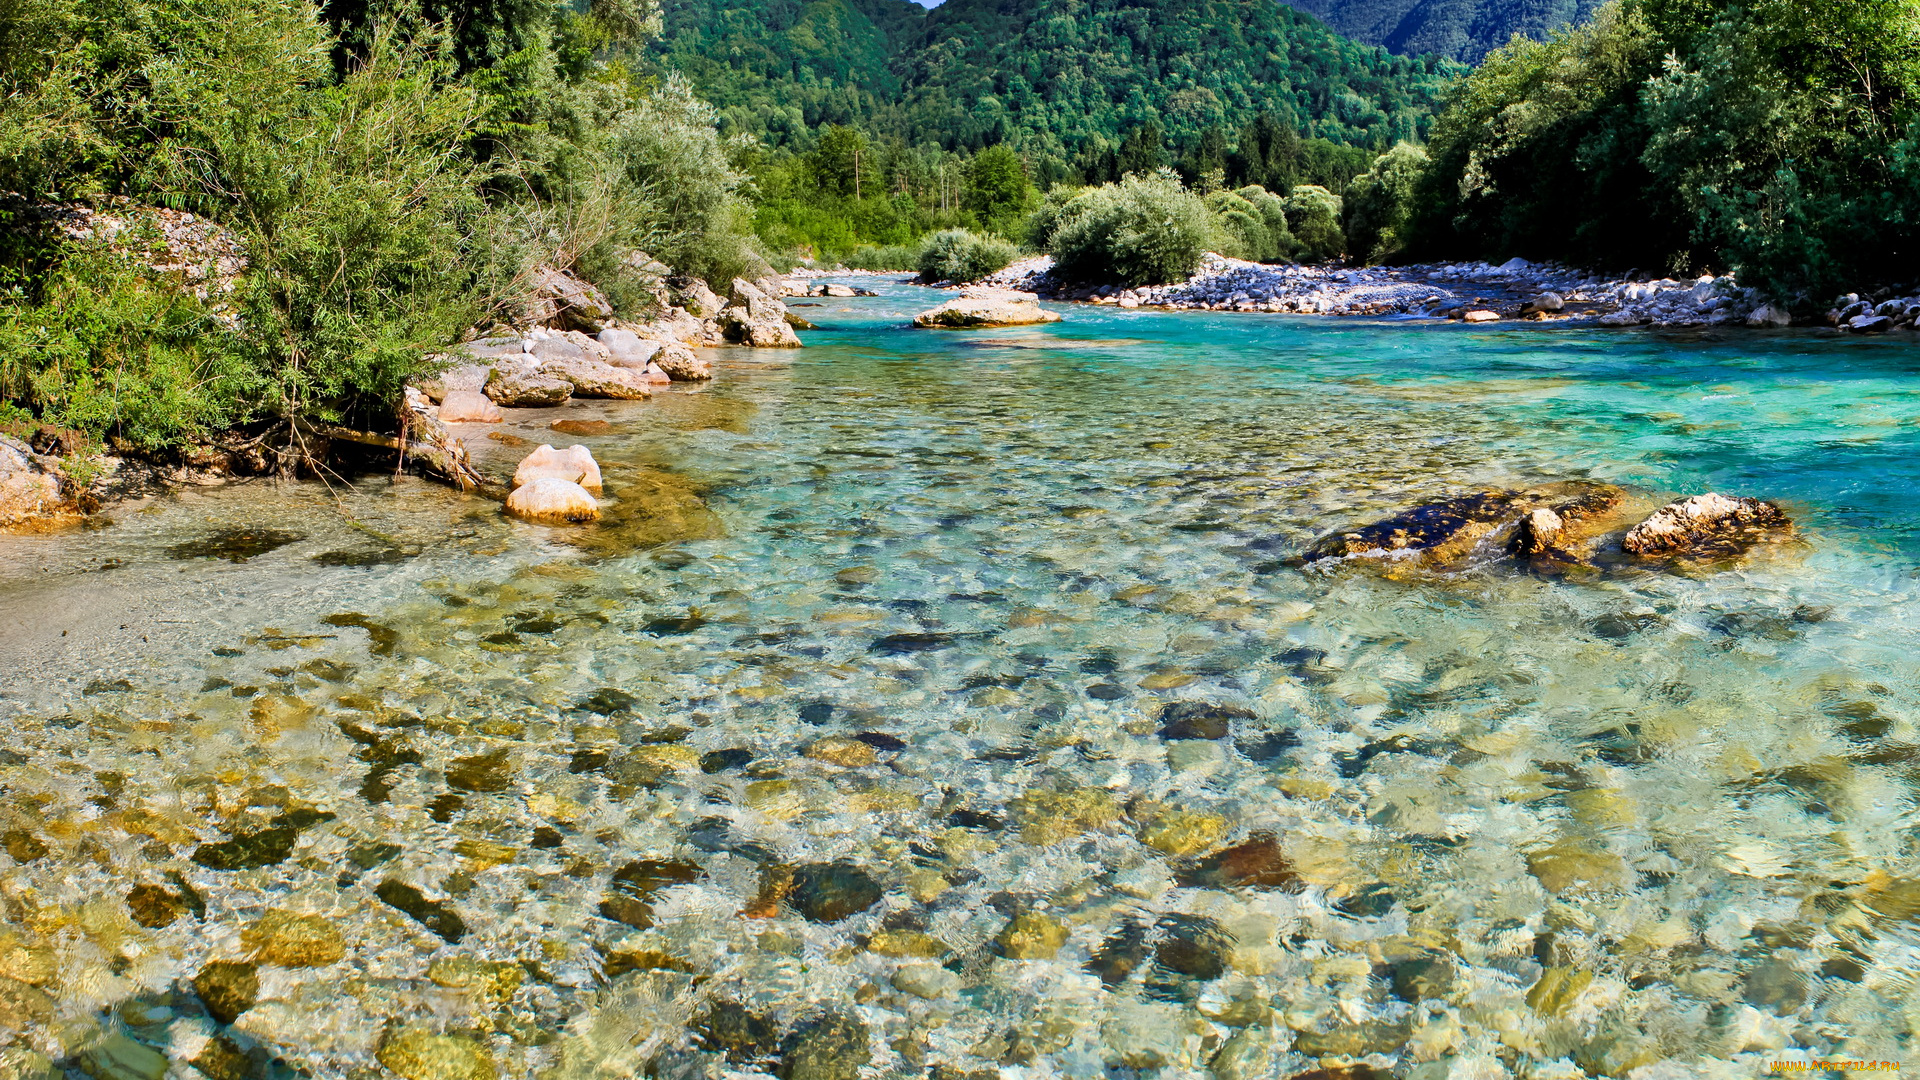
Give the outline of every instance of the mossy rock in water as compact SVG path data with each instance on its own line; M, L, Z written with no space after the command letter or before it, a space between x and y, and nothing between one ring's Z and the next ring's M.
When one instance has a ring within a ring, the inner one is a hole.
M334 964L344 957L346 950L345 939L339 928L322 916L300 914L274 908L241 933L242 945L260 962L288 968L317 967Z
M1353 530L1336 533L1317 541L1304 556L1305 563L1334 558L1421 554L1430 559L1449 559L1463 555L1482 537L1492 532L1499 524L1514 518L1528 505L1525 497L1513 492L1486 491L1419 506L1374 523Z
M417 887L389 878L375 888L376 896L389 905L401 911L449 943L457 943L465 936L466 926L463 919L446 902L430 900Z
M786 900L805 917L813 922L837 922L869 908L879 901L883 889L865 870L850 862L843 860L825 864L812 864L795 868Z
M497 1068L486 1048L482 1044L463 1036L434 1034L421 1031L407 1031L387 1039L375 1053L379 1063L407 1080L497 1080Z
M714 539L725 535L721 519L710 509L696 484L675 474L649 469L615 470L608 477L611 502L603 508L598 527L555 537L597 556L618 557L638 551L684 541Z
M711 1051L724 1053L729 1061L742 1064L759 1062L770 1058L778 1046L778 1030L767 1019L734 1002L715 1001L692 1025L703 1047Z
M213 870L232 871L255 869L278 864L291 854L301 830L336 818L333 812L297 808L274 818L267 829L234 835L230 840L201 844L192 857L194 862Z
M254 529L238 528L217 531L199 539L175 544L166 549L169 556L176 559L211 558L222 559L237 564L305 539L304 534L274 529Z
M861 1070L871 1059L870 1034L868 1026L853 1016L837 1013L829 1013L800 1024L788 1038L775 1074L783 1080L857 1080Z
M259 983L256 965L250 962L214 961L205 965L192 981L193 988L213 1018L223 1024L232 1024L239 1015L253 1007L258 998Z
M1039 912L1022 912L1014 916L1002 929L996 940L1002 955L1014 960L1051 960L1067 940L1068 930L1059 920Z

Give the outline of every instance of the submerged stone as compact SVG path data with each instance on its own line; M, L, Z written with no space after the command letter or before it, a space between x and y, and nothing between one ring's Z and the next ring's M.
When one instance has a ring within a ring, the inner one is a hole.
M241 936L242 944L258 962L291 968L327 966L341 960L346 952L345 938L339 928L322 916L303 915L274 908L244 931Z
M855 864L843 860L824 864L811 864L795 868L786 898L805 918L815 922L836 922L868 909L879 901L883 890L870 874Z
M1202 739L1215 740L1227 738L1233 720L1252 720L1257 717L1249 710L1239 707L1196 702L1174 702L1163 707L1160 714L1162 725L1159 733L1162 738L1172 740Z
M1223 849L1202 860L1180 875L1180 882L1188 886L1219 889L1242 887L1296 889L1302 885L1302 880L1274 837L1269 834L1257 834L1246 842Z
M144 883L136 886L128 893L127 900L132 919L140 925L151 928L157 928L169 925L186 912L187 908L183 898L173 892L155 884Z
M1017 799L1012 806L1017 820L1021 823L1023 839L1032 844L1051 844L1111 825L1121 820L1121 811L1111 793L1101 788L1085 788L1065 791L1031 791Z
M672 885L689 883L698 879L703 871L699 865L691 862L649 859L629 862L614 873L610 879L609 890L598 909L602 916L639 929L646 929L653 925L651 901L659 891Z
M182 542L166 549L169 556L175 559L214 558L238 564L306 539L305 535L284 530L236 528L220 530L196 540Z
M259 983L256 965L250 962L214 961L205 965L192 981L193 988L213 1018L223 1024L231 1024L241 1014L253 1007L257 1000Z
M1001 954L1009 959L1022 960L1051 960L1068 939L1067 927L1058 920L1040 912L1021 912L1013 917L1002 929L996 938Z
M735 1002L713 1001L704 1014L694 1020L693 1029L705 1048L712 1051L724 1053L729 1061L739 1064L755 1063L769 1059L778 1048L778 1029L764 1017Z
M1086 966L1086 970L1098 976L1104 984L1111 987L1125 982L1151 955L1146 927L1137 923L1127 923L1102 942Z
M374 1054L379 1063L407 1080L496 1080L498 1072L490 1054L483 1045L465 1036L437 1034L411 1029L388 1038Z
M384 902L402 912L449 943L457 943L464 937L467 928L465 922L452 907L443 901L430 900L415 886L389 878L374 888L375 895Z
M801 1023L788 1038L775 1073L782 1080L858 1080L862 1069L872 1059L868 1026L852 1015L833 1012Z
M337 816L329 811L297 810L277 816L266 829L234 835L230 840L201 844L192 855L193 862L213 870L232 871L255 869L278 864L291 855L301 830L315 824L332 820Z

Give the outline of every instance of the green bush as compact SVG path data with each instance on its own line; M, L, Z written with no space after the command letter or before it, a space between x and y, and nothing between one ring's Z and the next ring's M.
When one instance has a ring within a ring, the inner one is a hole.
M494 220L478 193L479 171L467 151L482 114L476 95L453 82L438 50L379 36L364 63L337 84L328 85L324 63L328 38L308 7L296 0L221 0L233 18L209 20L178 46L180 61L155 70L155 100L177 118L163 174L180 196L226 217L241 229L250 263L241 296L241 345L272 388L273 412L371 424L389 419L405 379L421 371L424 355L449 343L483 314L490 283L477 278L493 241Z
M1011 263L1017 253L1013 245L995 237L982 237L962 229L952 229L936 233L928 239L919 254L918 267L921 280L928 282L972 282L996 272Z
M0 399L31 404L42 422L117 439L144 450L158 450L212 434L251 417L265 382L229 328L206 304L176 285L106 252L90 248L72 253L42 283L43 298L35 304L0 305Z
M880 246L868 245L856 249L841 260L847 268L874 271L919 271L922 248L904 245L888 245Z
M1205 203L1167 170L1147 176L1128 175L1121 182L1083 190L1062 208L1050 230L1049 245L1060 274L1070 280L1156 284L1185 279L1193 273L1213 236L1212 222Z
M1295 243L1285 216L1284 201L1257 185L1250 185L1237 191L1219 191L1205 197L1214 221L1217 249L1221 254L1267 263L1285 261L1293 255Z
M1425 150L1403 142L1376 159L1372 169L1349 184L1342 198L1344 230L1348 249L1369 264L1391 261L1403 252L1405 244L1403 235L1415 188L1428 162Z
M1285 214L1290 228L1297 242L1300 256L1313 262L1336 258L1346 251L1347 243L1340 224L1342 209L1341 199L1319 185L1297 185L1284 201Z

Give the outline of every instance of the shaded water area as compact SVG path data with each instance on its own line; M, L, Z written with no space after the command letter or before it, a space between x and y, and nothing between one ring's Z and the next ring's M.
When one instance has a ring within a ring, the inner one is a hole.
M598 527L559 531L503 521L496 505L420 483L233 487L162 498L92 531L0 540L0 1075L486 1077L1312 1077L1755 1077L1779 1060L1920 1060L1920 857L1913 826L1919 766L1920 355L1903 344L1787 335L1671 336L1075 309L1050 328L942 334L904 327L932 294L890 286L881 297L799 309L822 327L799 353L725 352L715 384L594 410L609 511ZM1449 573L1291 562L1314 538L1450 494L1578 479L1614 481L1652 502L1708 489L1780 500L1798 521L1797 538L1731 563L1540 577L1500 562ZM474 436L500 473L523 451ZM509 430L546 442L545 422L560 409Z

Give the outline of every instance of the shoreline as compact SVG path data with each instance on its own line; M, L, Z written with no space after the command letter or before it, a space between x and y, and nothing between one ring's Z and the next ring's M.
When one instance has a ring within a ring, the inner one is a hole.
M1390 267L1344 268L1255 263L1207 253L1198 271L1182 283L1137 288L1055 281L1050 256L1030 256L963 288L997 288L1029 293L1042 300L1144 308L1342 316L1396 316L1481 323L1507 321L1566 323L1583 326L1750 327L1826 326L1858 334L1914 330L1920 315L1920 296L1847 297L1821 319L1797 318L1756 291L1739 286L1732 275L1681 280L1614 277L1516 258L1498 266L1482 263L1445 263Z

